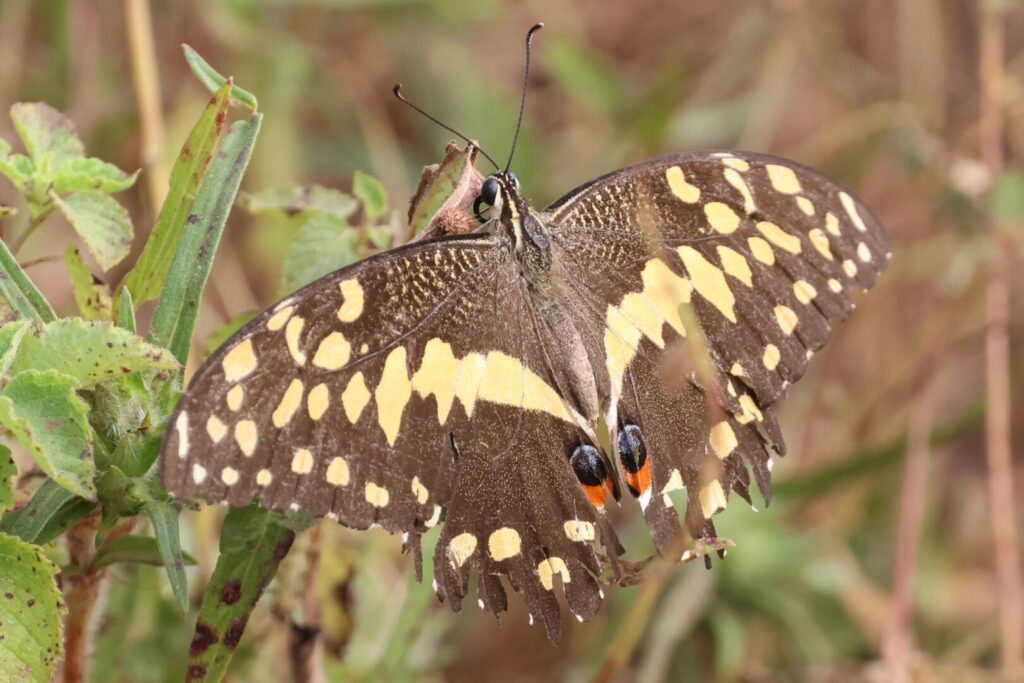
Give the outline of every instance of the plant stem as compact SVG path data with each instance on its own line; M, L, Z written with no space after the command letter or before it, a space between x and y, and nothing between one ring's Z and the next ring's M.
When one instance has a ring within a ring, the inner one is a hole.
M100 522L100 514L94 513L84 519L67 532L66 537L70 562L84 571L63 578L63 594L67 612L64 628L65 648L65 658L63 668L63 683L83 683L86 679L92 618L99 595L100 587L104 572L94 573L87 570L95 553L95 540Z
M161 205L168 188L169 171L161 161L161 152L164 135L164 124L161 106L159 76L153 34L153 27L148 0L125 0L125 21L131 55L133 78L139 117L141 141L140 157L141 165L145 169L150 210L155 213Z

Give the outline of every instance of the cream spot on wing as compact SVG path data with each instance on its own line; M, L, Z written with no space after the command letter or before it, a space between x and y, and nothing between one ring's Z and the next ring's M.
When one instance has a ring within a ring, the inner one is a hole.
M470 353L461 360L455 386L455 394L463 406L468 417L472 416L479 393L479 389L487 363L486 358L480 353Z
M442 509L440 505L434 505L433 512L431 518L425 521L423 525L427 528L433 528L439 522Z
M425 504L429 497L429 491L421 482L417 476L414 476L411 483L411 489L418 503Z
M556 574L560 576L563 584L570 583L571 579L568 569L564 561L559 557L553 556L543 560L537 565L537 572L541 583L544 588L549 591L553 589L553 579Z
M342 333L335 331L326 336L319 345L312 361L315 366L328 370L337 370L343 367L348 363L351 356L351 345Z
M290 319L285 328L285 339L287 348L289 352L296 364L301 366L305 364L306 360L306 355L300 348L299 343L305 320L299 316L295 316Z
M226 397L226 401L229 409L233 412L237 412L241 407L243 403L245 395L244 390L241 384L237 384L228 391Z
M291 316L294 311L294 306L286 306L268 319L266 326L269 331L278 331L282 329Z
M432 338L426 344L420 366L412 378L412 388L423 398L433 394L437 404L438 423L443 425L446 421L453 403L461 363L455 357L449 344L437 338Z
M403 413L412 393L412 387L407 368L407 353L405 347L399 346L391 351L385 360L383 372L374 394L377 405L378 421L390 446L394 445L399 432Z
M223 439L227 432L227 427L218 417L211 415L206 424L206 429L207 433L214 444L218 443Z
M595 541L595 528L592 522L577 519L565 520L564 526L564 531L568 539L575 542Z
M521 539L519 534L516 530L509 527L504 527L491 533L488 540L488 547L490 555L494 561L502 561L518 555L521 549Z
M449 543L448 552L451 563L457 568L461 567L475 551L477 544L477 540L475 536L467 532L454 537Z
M735 299L722 271L707 260L702 254L692 247L686 246L680 246L677 251L685 266L695 290L732 322L737 322L734 310Z
M234 426L234 436L235 440L243 454L248 457L254 453L257 443L258 436L255 422L251 420L241 420Z
M350 471L347 461L341 457L334 457L328 467L325 474L325 478L328 483L334 486L347 486L350 480Z
M798 315L790 308L783 305L777 305L774 310L779 327L785 335L790 335L798 324Z
M817 291L811 284L803 280L797 280L793 286L795 298L802 304L807 305L817 296Z
M184 458L187 454L189 450L189 437L188 416L186 412L182 410L176 419L175 423L178 439L178 453L179 457Z
M652 259L645 264L641 275L644 286L643 294L650 301L659 309L664 320L681 336L686 336L686 331L679 313L679 308L681 304L690 302L694 287L689 281L673 272L666 263L659 259Z
M871 262L872 258L872 255L869 249L865 243L862 242L857 245L857 253L858 257L862 262L867 263Z
M700 490L699 496L703 516L708 519L717 512L725 509L727 503L722 486L718 479L713 479Z
M856 264L852 260L846 259L848 260L844 260L842 266L845 274L850 278L855 277L858 271Z
M763 264L771 266L775 264L775 257L774 252L768 242L759 237L750 237L748 240L748 245L755 259Z
M752 287L752 273L745 257L738 252L727 246L719 245L716 249L724 271L727 274L739 280L748 287Z
M694 203L698 201L700 196L700 190L686 181L683 171L679 166L672 166L667 169L665 175L669 186L673 194L681 200L687 203Z
M370 398L370 393L366 385L362 372L356 372L349 381L342 395L342 403L346 416L353 425L357 422L363 410L368 403Z
M739 398L739 403L744 415L747 415L759 421L763 421L763 414L751 396L744 394Z
M251 339L245 339L233 347L222 359L222 368L227 382L232 383L239 381L250 374L256 369L258 362L254 352Z
M271 484L273 480L273 476L269 469L262 469L258 471L256 478L256 484L261 487L265 487Z
M830 290L837 294L842 292L843 290L842 284L836 279L829 279L827 284Z
M745 172L749 170L750 166L745 160L735 157L725 157L721 159L723 164L730 168L741 172Z
M329 390L326 384L322 383L314 387L309 393L307 397L307 408L310 418L315 421L320 419L326 411L329 406L330 400Z
M731 426L728 422L723 420L710 429L710 436L709 441L712 448L718 457L723 460L731 454L738 445L738 440Z
M232 486L239 481L239 471L231 467L226 467L222 469L221 476L221 481L228 487Z
M815 206L809 199L803 196L797 196L795 200L798 207L804 214L810 217L815 214Z
M677 490L681 490L685 488L685 485L682 479L681 474L679 469L673 468L667 482L660 493L667 494Z
M744 202L744 210L749 214L755 211L756 207L748 186L742 176L736 170L729 168L724 172L724 176L727 182L739 192Z
M866 226L861 217L857 209L856 204L852 197L847 192L840 192L839 197L844 208L857 229L862 232L866 232Z
M763 365L769 370L773 370L777 367L781 357L778 347L773 344L767 344L764 351L763 358Z
M833 213L829 212L826 215L826 230L831 234L835 236L840 236L841 233L838 218Z
M801 244L799 238L785 231L773 223L766 221L757 222L757 229L771 242L778 247L793 254L799 254L801 251Z
M710 202L704 205L704 209L705 215L711 227L717 232L721 234L731 234L740 226L740 218L732 208L721 202Z
M192 476L194 483L198 485L203 483L207 477L208 471L201 465L195 462L192 469Z
M367 343L363 343L360 348L359 352L360 354L364 354L368 353L369 347Z
M272 421L275 427L282 428L291 420L299 406L302 398L304 387L302 381L296 378L290 384L272 415Z
M305 448L295 449L291 463L291 471L296 474L306 475L313 470L314 460L311 450Z
M772 164L765 165L772 186L777 191L786 194L796 194L802 191L800 182L793 170L789 167Z
M833 256L831 252L830 245L827 237L823 231L817 228L814 228L808 232L810 240L815 248L829 261L833 260Z
M559 393L517 359L497 351L490 351L486 357L486 363L478 394L479 399L499 404L544 412L575 425L575 420Z
M729 373L737 377L744 377L745 373L744 369L740 363L734 362L730 369Z
M361 284L355 279L348 279L343 281L339 284L340 290L343 297L343 302L338 310L337 316L340 321L346 323L355 321L360 317L363 311L364 303L364 294Z
M386 488L380 486L373 482L367 482L364 492L364 495L367 502L374 507L383 508L389 504L390 496Z

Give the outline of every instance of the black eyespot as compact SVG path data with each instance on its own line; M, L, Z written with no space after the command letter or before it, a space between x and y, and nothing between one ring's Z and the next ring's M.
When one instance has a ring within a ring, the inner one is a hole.
M631 473L638 473L643 467L647 458L645 445L640 428L633 424L627 424L620 429L618 436L618 443L620 459L624 468Z
M483 183L479 197L482 202L487 204L493 206L497 198L499 187L498 181L494 177L489 177Z
M603 459L600 453L594 446L587 444L582 444L575 449L569 460L571 466L578 479L582 484L590 486L599 486L604 484L606 477L606 472Z

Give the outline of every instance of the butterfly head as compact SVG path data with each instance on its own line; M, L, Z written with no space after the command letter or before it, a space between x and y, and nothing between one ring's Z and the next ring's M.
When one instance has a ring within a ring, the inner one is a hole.
M480 192L474 202L473 206L474 212L478 220L483 223L493 220L507 220L522 213L525 207L525 202L520 195L518 178L514 172L498 172L486 178L482 184Z

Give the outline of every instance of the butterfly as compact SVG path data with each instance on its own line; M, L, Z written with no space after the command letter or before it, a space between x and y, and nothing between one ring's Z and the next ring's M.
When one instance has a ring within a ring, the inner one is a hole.
M607 515L615 500L636 498L659 552L672 552L684 532L694 539L715 539L713 519L734 492L749 502L752 478L768 501L772 458L786 451L774 407L829 337L831 326L851 313L853 293L870 288L891 257L889 239L877 216L849 190L810 168L768 155L706 150L651 160L596 178L539 211L526 200L514 172L498 170L484 180L473 203L479 225L473 232L436 237L388 250L322 278L272 306L235 334L200 367L171 418L162 449L160 476L168 491L181 498L301 510L359 529L377 526L401 535L421 577L421 536L441 525L433 560L436 593L458 611L475 569L479 604L496 615L508 608L504 581L523 596L530 614L557 641L560 617L556 586L580 622L594 617L604 596L598 577L607 567L617 572L623 548ZM671 493L685 502L677 514Z

